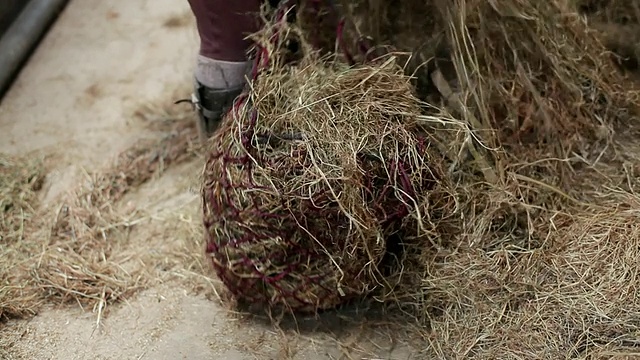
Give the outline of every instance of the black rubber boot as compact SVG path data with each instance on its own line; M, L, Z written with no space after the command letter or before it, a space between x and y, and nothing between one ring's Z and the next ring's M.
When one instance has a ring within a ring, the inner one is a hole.
M196 79L192 99L192 103L197 113L198 119L198 130L200 139L203 143L213 135L224 117L233 105L234 101L243 91L243 87L231 89L225 89L215 90L202 85Z

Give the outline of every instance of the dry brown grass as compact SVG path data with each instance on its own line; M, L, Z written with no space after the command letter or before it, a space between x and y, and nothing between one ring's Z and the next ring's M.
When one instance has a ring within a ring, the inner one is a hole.
M37 250L38 246L29 241L29 225L37 215L38 201L37 191L41 188L45 174L42 161L38 158L20 157L0 154L0 256L2 266L0 268L0 320L8 317L33 314L40 300L30 289L30 284L25 281L25 274L19 270L28 264L30 254Z
M588 22L589 26L595 30L607 48L613 53L612 56L618 65L637 81L640 59L640 3L635 0L575 0L570 3L580 14L584 15Z
M426 295L423 309L428 319L429 332L424 334L431 345L424 353L441 358L461 357L468 358L600 358L607 353L637 353L637 320L640 309L635 290L638 282L637 250L638 230L634 220L637 216L637 199L630 197L627 209L613 208L570 214L559 214L551 221L557 230L549 233L543 244L532 248L505 241L492 249L463 244L441 258L427 257L422 259L429 267L423 282Z
M162 173L164 169L191 157L190 146L195 132L190 123L177 122L172 130L160 141L142 142L118 156L110 168L87 178L85 183L66 201L60 204L51 225L51 231L44 248L32 270L38 287L45 291L47 298L58 298L65 301L88 303L101 309L106 305L122 299L144 286L143 268L134 265L140 255L124 251L128 240L127 232L143 217L135 211L124 212L118 208L118 202L125 194Z
M575 10L592 18L596 18L600 21L622 25L635 24L640 24L640 3L636 0L569 0L570 5L575 8Z
M120 155L103 169L87 175L81 184L48 208L39 208L31 203L36 197L35 186L41 183L42 178L33 162L3 158L2 186L4 210L2 248L3 261L0 273L3 277L0 293L0 313L3 318L33 313L44 303L72 303L93 310L100 320L109 305L124 299L141 289L153 279L144 262L150 260L149 254L141 254L131 247L129 233L138 224L148 218L148 214L120 202L123 198L141 185L158 177L169 167L193 159L197 149L194 144L197 135L190 111L182 109L159 113L156 106L153 111L142 107L136 114L150 125L150 129L163 133L159 139L141 140Z
M638 303L633 288L638 283L636 262L628 261L635 256L637 231L631 220L637 212L637 182L631 173L637 168L637 153L627 135L637 132L638 96L616 70L596 36L561 0L552 4L528 1L491 2L455 1L448 4L435 2L443 20L454 76L445 76L445 86L433 81L443 96L447 85L457 91L457 99L443 101L447 109L471 128L485 148L482 154L497 175L497 182L485 173L479 182L467 172L459 176L455 192L458 220L448 219L436 227L437 233L407 240L403 279L390 298L413 311L430 330L424 334L430 345L424 354L441 358L601 358L615 354L636 354ZM422 292L405 291L421 285Z
M374 298L395 305L420 321L428 345L423 354L429 358L599 358L637 354L639 304L635 296L638 268L635 224L638 157L629 138L637 134L638 96L615 65L597 36L565 1L545 2L518 0L503 2L461 0L393 4L376 1L359 2L352 14L365 11L371 18L358 24L360 34L394 32L388 39L399 39L416 28L401 31L403 22L417 27L428 11L439 14L437 21L422 26L426 36L403 45L403 51L424 49L426 42L441 44L442 50L425 49L444 58L441 64L424 66L420 98L436 102L438 107L423 106L420 112L407 110L400 125L415 136L428 134L429 160L441 170L436 192L419 187L419 175L410 180L419 191L407 200L412 211L398 231L400 260L384 278ZM254 209L250 190L230 189L232 184L242 183L240 174L249 166L265 172L262 192L272 192L283 202L277 206L263 198L255 203L277 212L283 218L323 218L309 209L286 205L302 197L296 192L307 182L320 185L305 193L313 200L316 189L331 185L313 179L336 178L341 189L376 173L358 163L350 163L358 177L346 175L345 159L356 159L367 146L357 147L351 134L373 134L383 140L387 134L370 122L368 109L416 109L419 103L413 90L404 87L407 97L391 95L393 106L378 87L338 86L341 80L368 70L355 84L364 85L368 79L394 78L383 87L391 92L409 79L398 75L398 67L381 67L390 56L381 57L380 61L343 69L335 76L336 63L304 54L291 66L276 62L287 55L270 46L271 65L253 84L251 95L253 109L259 109L254 133L249 111L227 121L225 135L236 140L212 149L235 154L240 143L248 161L230 166L226 181L210 167L205 189L213 190L203 200L214 203L229 196L248 209ZM242 227L241 221L211 218L207 220L219 224L209 241L236 244L238 228L253 229L248 244L275 227ZM348 190L323 197L325 208L334 205L344 214L351 215L369 206L361 198L349 197L360 205L340 207ZM280 141L277 146L263 147L259 140L264 133L297 135ZM315 242L272 235L273 244L303 244L306 250ZM266 277L251 275L256 289L271 286L278 270ZM310 153L328 155L328 168L304 161ZM319 242L318 248L338 245L344 236ZM290 164L281 172L267 160L279 153L278 164ZM307 223L298 223L314 239L320 231ZM253 213L239 211L239 219L255 225ZM401 142L412 155L419 142ZM268 269L271 257L262 253L260 262ZM286 246L287 255L296 258L296 246ZM216 256L226 256L228 248L212 249ZM357 228L357 221L351 219L343 226ZM286 36L295 37L295 29L286 27ZM333 168L342 176L325 177ZM293 169L300 169L294 180L288 180ZM408 72L413 73L418 63L409 63ZM387 235L387 245L398 240ZM352 240L364 247L361 237ZM323 85L314 78L328 79ZM353 122L340 120L343 114Z
M636 290L638 282L638 183L640 152L636 144L638 99L590 28L571 10L569 2L455 0L393 4L377 1L359 2L352 8L355 20L363 10L371 17L358 23L358 32L395 43L400 50L417 52L406 73L421 69L418 92L412 89L398 53L349 68L338 60L314 56L296 27L286 27L289 38L300 36L304 55L292 66L279 61L288 56L281 45L260 37L273 55L266 71L252 85L251 102L238 117L229 118L212 144L204 193L205 206L233 203L243 210L236 213L225 207L217 214L205 213L211 243L232 243L215 254L231 288L240 277L264 302L279 303L284 299L265 279L278 278L287 293L306 296L305 305L335 306L345 267L352 283L352 295L370 294L418 320L427 358L617 358L638 355L640 307ZM142 269L133 264L141 259L125 250L127 232L142 215L117 211L114 206L129 191L187 155L193 128L154 147L135 149L121 157L112 170L92 178L56 212L49 236L34 249L23 252L39 260L28 264L29 274L25 289L43 287L47 292L3 302L9 314L26 312L42 299L71 301L100 310L145 285ZM394 227L382 228L378 211L391 209L399 199L409 210ZM206 273L206 265L192 257L198 242L187 244L181 262L187 263L185 273ZM401 185L400 170L384 166L401 158L409 164L412 193ZM247 260L236 262L242 256L261 266L262 275L248 274ZM185 219L191 237L198 237L199 219ZM317 301L318 284L333 297L325 305ZM238 248L232 242L246 233L253 239ZM214 155L246 156L241 164ZM292 259L300 267L279 278ZM374 197L386 185L394 195ZM297 287L313 277L315 287ZM251 123L250 110L257 110L257 124ZM435 178L437 184L427 187L422 180ZM420 66L437 54L438 63ZM390 262L381 255L391 253L399 258ZM439 16L425 24L426 12ZM418 99L426 99L439 106L429 106ZM250 166L253 177L242 177ZM322 240L321 229L331 232ZM10 286L19 283L9 275ZM367 164L367 155L378 158ZM318 273L330 281L318 281Z

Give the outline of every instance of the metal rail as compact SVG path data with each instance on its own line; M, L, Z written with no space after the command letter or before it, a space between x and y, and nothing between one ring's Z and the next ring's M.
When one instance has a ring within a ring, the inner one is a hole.
M68 0L29 0L17 17L15 18L7 30L0 38L0 101L10 86L23 65L48 29L68 2Z

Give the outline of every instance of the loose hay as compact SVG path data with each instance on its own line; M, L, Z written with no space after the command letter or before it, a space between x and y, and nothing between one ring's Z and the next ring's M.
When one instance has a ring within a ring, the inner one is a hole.
M634 205L629 209L611 208L593 213L559 214L554 222L558 230L550 234L545 243L533 250L508 244L491 250L465 245L453 252L437 259L430 257L422 259L429 269L423 284L428 295L424 306L430 320L427 338L431 344L424 354L438 358L525 358L529 359L552 358L606 358L607 354L632 354L637 352L638 322L640 311L636 288L638 283L638 255L637 198L632 198Z
M578 11L589 16L603 22L612 23L622 25L640 24L640 3L636 0L569 0L570 4Z
M268 31L261 45L269 50L270 62L252 83L249 101L239 107L223 124L219 132L211 141L203 189L204 222L206 227L207 251L219 276L234 295L249 303L284 307L299 311L313 311L330 308L367 294L380 285L381 278L378 268L387 250L387 239L398 231L414 203L416 192L424 193L435 186L442 173L438 158L432 158L427 146L415 147L426 141L417 132L417 117L421 105L412 94L410 81L392 59L382 64L352 68L311 53L304 37L297 37L305 54L296 65L284 64L280 43L271 44ZM295 33L297 27L286 27L282 32Z
M118 204L123 197L137 187L159 175L168 167L193 158L196 133L193 121L186 116L173 113L161 119L152 119L165 135L160 141L140 141L133 147L119 155L114 163L102 171L89 175L82 184L59 203L48 208L39 208L34 205L36 198L35 192L41 186L43 179L41 166L35 160L0 157L0 203L3 216L1 222L0 255L3 259L0 274L0 318L34 314L42 304L53 301L72 303L91 307L101 318L107 306L132 294L143 287L150 278L145 276L144 255L127 251L127 232L143 218L142 214ZM147 115L144 109L139 115Z
M44 169L41 159L12 156L0 153L0 259L2 259L0 269L0 319L33 313L39 299L28 289L30 285L26 276L18 270L28 261L28 254L34 251L37 246L28 242L26 231L36 212L38 200L37 193L41 188L44 178Z
M381 32L380 39L406 39L397 46L402 51L412 51L413 59L428 60L426 64L414 61L407 71L418 74L418 86L422 83L421 98L439 102L470 128L473 136L465 140L463 148L450 151L460 155L456 162L461 172L472 174L479 168L485 169L484 181L503 187L529 187L531 180L519 185L506 183L531 179L574 197L582 196L578 169L597 163L610 148L613 127L623 131L636 121L639 101L636 93L631 92L593 30L589 29L564 1L544 2L522 1L495 2L466 0L454 1L403 2L397 5L379 1L356 1L353 18L362 13L359 30L364 36ZM546 196L536 191L528 191L527 200L542 204ZM372 18L367 14L387 13L388 19ZM447 143L460 146L460 139L453 139ZM424 17L434 20L423 24ZM484 163L476 164L478 158L482 158ZM487 171L485 165L489 165L494 171Z
M37 285L43 289L47 298L92 305L100 313L106 305L120 300L143 287L147 278L143 277L144 269L137 263L141 256L123 251L128 241L127 232L142 218L135 209L127 213L117 206L118 201L133 189L157 176L168 166L179 163L191 158L190 148L195 136L195 129L192 122L174 121L172 130L159 142L152 141L140 142L130 149L119 155L111 167L91 177L75 191L67 201L61 204L52 222L50 236L32 271Z
M608 0L604 1L582 0L572 1L572 6L580 13L586 16L589 26L595 30L607 48L615 54L615 60L621 68L629 72L637 78L640 60L640 20L640 3L635 0Z
M477 179L478 164L463 156L461 173L450 172L457 179L456 210L443 217L429 236L405 237L404 279L384 300L397 300L402 308L411 310L430 329L424 334L430 345L425 351L426 358L599 358L637 354L639 305L635 299L638 266L635 260L637 231L634 224L638 199L627 192L637 190L637 181L629 176L629 169L638 168L637 156L617 153L620 137L613 132L636 132L638 103L637 93L624 88L625 82L592 32L561 2L509 1L505 2L453 1L436 3L441 12L451 59L455 70L453 77L442 69L446 86L452 88L458 102L444 96L444 105L472 129L482 143L490 148L481 151L498 176L496 181L485 175ZM435 75L434 86L441 90Z

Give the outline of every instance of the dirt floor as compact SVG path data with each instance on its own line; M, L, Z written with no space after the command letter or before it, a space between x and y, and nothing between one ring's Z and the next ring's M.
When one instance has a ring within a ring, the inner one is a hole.
M7 346L0 354L12 359L391 359L411 359L420 357L404 342L391 336L385 321L375 320L367 312L332 314L316 319L300 319L296 325L276 327L268 322L235 314L217 296L215 278L207 276L207 270L198 260L199 206L197 177L203 158L195 156L191 160L169 168L160 178L145 184L127 197L121 206L135 208L146 215L138 219L124 250L132 254L149 254L149 277L153 279L143 290L105 310L52 304L32 319L11 321L0 325L0 337ZM159 0L120 0L110 1L72 1L24 69L0 106L0 151L12 154L46 154L48 175L42 197L43 205L56 204L57 199L67 193L90 172L113 160L116 155L144 139L162 138L163 134L153 130L135 114L144 105L157 114L147 119L162 119L163 109L171 107L171 101L189 95L193 57L197 39L187 1Z

